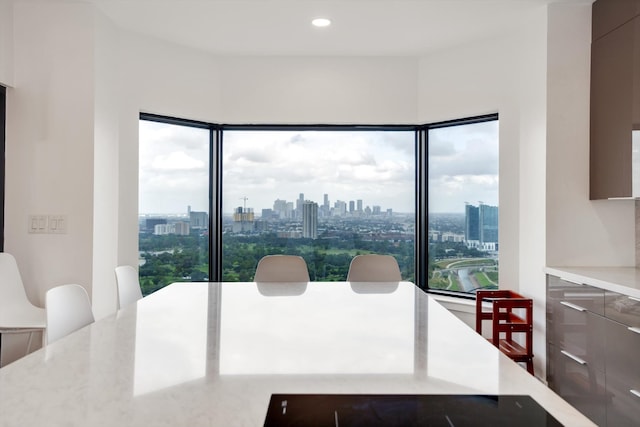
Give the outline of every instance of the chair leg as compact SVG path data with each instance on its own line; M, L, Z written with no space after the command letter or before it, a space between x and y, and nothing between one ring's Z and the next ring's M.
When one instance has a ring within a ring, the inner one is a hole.
M526 362L527 370L531 375L535 375L534 374L533 362L532 359L528 359Z

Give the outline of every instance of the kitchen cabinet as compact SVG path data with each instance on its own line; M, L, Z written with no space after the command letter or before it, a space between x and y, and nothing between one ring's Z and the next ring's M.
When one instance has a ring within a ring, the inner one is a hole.
M599 199L632 197L640 195L640 188L636 188L634 193L633 183L634 175L632 149L632 130L640 130L640 15L592 42L591 79L590 154L590 199Z
M590 199L629 198L640 198L640 0L597 0L593 5L591 60L590 129Z
M607 405L606 418L608 426L637 426L638 416L640 412L640 371L637 358L640 351L640 330L614 321L609 321L606 328L607 355L606 362L606 387L609 394Z
M593 3L592 10L592 39L595 40L603 36L611 31L627 22L636 16L640 15L640 0L598 0Z
M550 387L598 425L620 427L636 425L640 414L640 367L637 358L640 353L640 299L597 287L568 281L553 275L547 275L547 380Z
M606 421L607 393L605 379L605 346L604 337L606 326L604 315L604 291L590 286L569 282L554 276L548 276L547 287L547 379L549 387L597 424L605 425Z

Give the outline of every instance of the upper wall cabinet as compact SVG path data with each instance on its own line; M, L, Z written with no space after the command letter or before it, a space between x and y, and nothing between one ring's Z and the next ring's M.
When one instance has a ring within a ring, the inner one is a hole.
M632 19L640 14L640 0L598 0L593 3L592 12L592 40L596 40Z
M597 0L593 6L593 34L603 34L592 41L591 78L590 162L590 199L600 199L640 197L640 2L628 0Z

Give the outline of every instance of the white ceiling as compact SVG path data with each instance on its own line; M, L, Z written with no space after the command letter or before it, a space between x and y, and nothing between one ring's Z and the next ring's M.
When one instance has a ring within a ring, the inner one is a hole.
M121 27L176 43L222 55L340 55L413 56L479 39L490 37L518 24L522 15L527 12L553 2L574 2L591 3L593 0L87 0L95 5ZM329 17L334 23L329 28L315 28L310 25L311 19L318 16Z

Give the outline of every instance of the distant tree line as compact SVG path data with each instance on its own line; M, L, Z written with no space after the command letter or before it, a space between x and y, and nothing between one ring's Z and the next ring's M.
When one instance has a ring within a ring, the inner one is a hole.
M400 267L403 280L414 281L415 275L414 241L368 240L356 233L339 238L298 239L282 238L273 233L254 235L225 234L223 238L222 257L222 280L230 282L239 281L252 281L258 261L265 255L276 254L301 255L306 260L311 281L345 281L351 260L356 255L370 253L389 254L395 257ZM187 236L169 235L158 236L140 233L140 254L144 261L140 268L140 282L145 295L174 282L181 281L208 281L208 236L191 235Z

